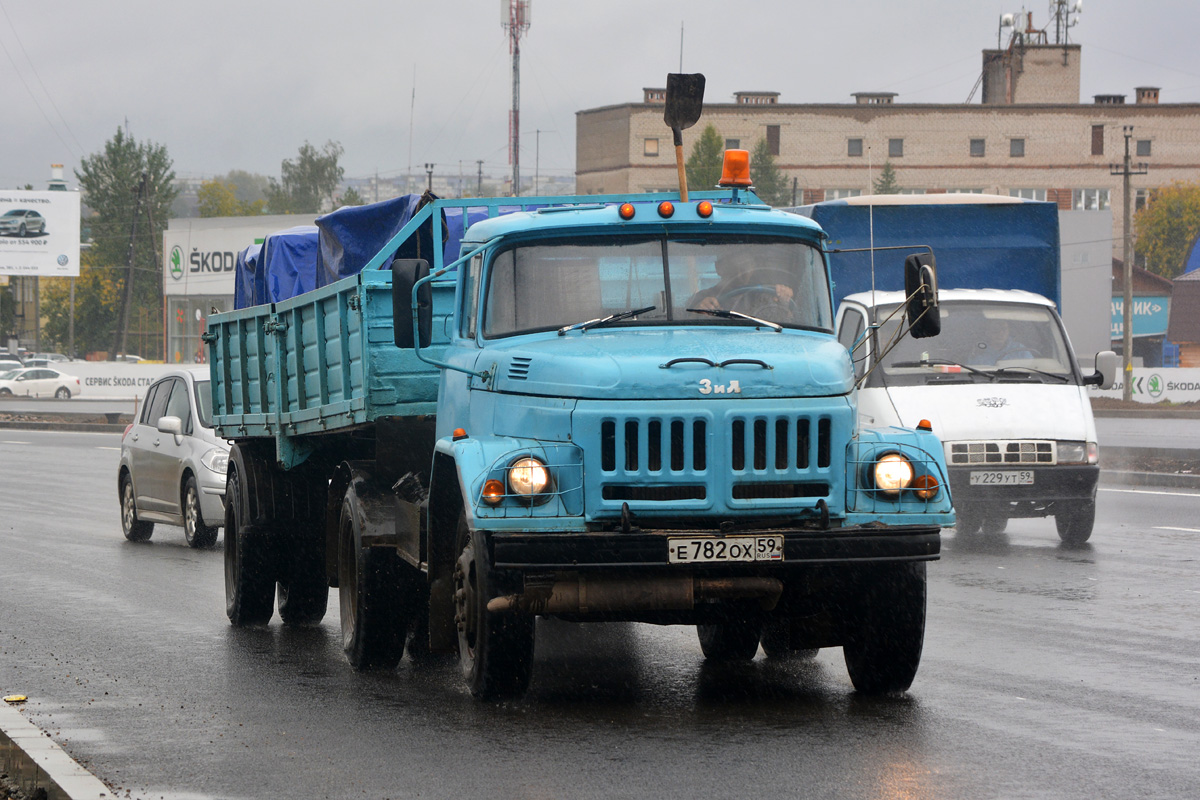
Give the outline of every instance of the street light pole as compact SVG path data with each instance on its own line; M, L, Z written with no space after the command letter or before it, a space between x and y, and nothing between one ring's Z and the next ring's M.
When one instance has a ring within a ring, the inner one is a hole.
M425 163L424 167L427 173L427 190L431 192L432 190L432 174L435 164L431 163Z

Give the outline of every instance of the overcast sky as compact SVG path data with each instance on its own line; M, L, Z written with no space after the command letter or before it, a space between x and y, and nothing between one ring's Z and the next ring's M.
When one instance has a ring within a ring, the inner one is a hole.
M513 78L507 36L500 24L502 0L381 0L337 3L200 0L0 0L0 186L45 188L52 163L63 163L70 186L82 157L98 152L123 124L135 139L166 145L178 176L205 178L239 169L278 177L281 160L294 157L302 143L340 142L346 177L420 175L429 161L438 173L473 173L480 158L486 175L509 175L507 140ZM707 102L730 102L736 90L778 91L781 103L850 102L855 91L897 91L897 102L964 103L981 72L981 50L996 47L999 15L1022 10L1017 0L874 0L810 2L802 0L532 0L531 25L521 42L521 175L571 175L575 165L575 111L641 100L643 87L664 86L666 73L680 70L682 25L682 70L707 75ZM1123 93L1132 103L1134 86L1160 86L1164 103L1200 101L1200 60L1196 46L1200 7L1196 0L1087 0L1070 40L1082 45L1082 100L1099 93ZM1030 3L1037 28L1051 23L1048 0Z

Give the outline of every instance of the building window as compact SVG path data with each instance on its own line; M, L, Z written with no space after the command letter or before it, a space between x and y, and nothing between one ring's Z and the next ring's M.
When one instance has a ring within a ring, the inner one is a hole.
M902 157L904 154L904 142L903 138L893 138L888 140L888 157Z
M1136 189L1134 196L1134 211L1140 211L1146 206L1150 198L1150 190L1146 189Z
M1091 128L1091 155L1103 155L1104 151L1104 125L1093 125Z
M1152 149L1151 146L1151 140L1137 140L1136 145L1136 155L1140 157L1146 157L1151 156Z
M948 188L945 193L952 194L983 194L983 188Z
M780 155L780 125L768 125L766 128L766 136L768 148L770 155L775 156Z
M1109 208L1110 189L1075 189L1073 193L1072 208L1076 210L1104 210Z
M725 149L740 149L740 139L725 139Z
M1025 138L1014 138L1010 140L1010 157L1023 157L1025 154Z
M976 139L970 139L969 148L969 155L972 157L983 157L985 154L985 139L980 138Z
M1046 201L1046 189L1027 188L1009 189L1009 195L1012 197L1017 197L1029 200Z
M643 155L649 157L657 157L659 154L659 139L655 138L646 138L644 141L644 148Z
M847 155L851 157L861 157L863 154L863 139L859 138L851 138L847 140Z
M825 200L834 200L852 197L857 197L862 195L862 189L853 189L844 188L840 189L828 189L824 190Z

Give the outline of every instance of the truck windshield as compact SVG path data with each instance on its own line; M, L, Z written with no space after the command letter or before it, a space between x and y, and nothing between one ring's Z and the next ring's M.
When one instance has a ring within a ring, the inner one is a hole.
M944 301L940 305L942 325L940 336L926 339L904 338L873 370L867 385L923 385L931 383L951 383L1017 381L1056 383L1075 382L1073 362L1060 322L1051 309L1043 305L998 302ZM898 314L877 331L873 343L874 353L883 352L899 330L902 315ZM879 319L883 320L894 310L895 306L879 308Z
M780 237L684 236L538 242L501 251L493 260L484 303L483 335L488 339L535 331L555 330L637 309L653 308L626 319L615 319L611 325L753 325L744 320L718 318L688 309L735 311L787 327L832 332L832 314L825 263L819 250L804 242Z

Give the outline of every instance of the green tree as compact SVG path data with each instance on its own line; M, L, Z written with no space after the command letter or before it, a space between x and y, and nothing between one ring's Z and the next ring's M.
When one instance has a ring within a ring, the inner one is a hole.
M1168 186L1157 190L1148 204L1134 215L1134 229L1136 233L1135 253L1145 258L1146 269L1169 279L1177 278L1183 271L1190 248L1200 234L1200 183L1178 181Z
M354 187L349 187L345 193L340 197L340 206L360 206L366 203L365 199L360 195Z
M750 167L756 195L769 205L776 207L790 205L791 195L786 176L781 173L776 166L766 139L762 138L757 141L751 155Z
M345 172L337 163L344 150L339 144L328 140L320 151L307 141L300 148L298 156L295 160L286 159L282 162L280 182L271 177L266 192L268 206L272 213L297 213L314 214L333 205L335 192Z
M199 212L201 217L251 216L262 214L265 206L265 200L261 199L250 202L240 200L237 195L237 188L234 184L218 180L203 182L198 192Z
M875 194L898 194L900 190L900 186L897 179L895 171L889 161L885 161L879 176L874 182L873 186Z
M119 129L100 152L83 158L75 173L88 216L84 226L91 231L89 245L81 255L81 273L76 282L75 339L78 352L111 351L124 304L123 296L126 280L131 281L132 307L138 310L139 326L156 333L127 343L127 350L149 354L160 342L162 299L161 262L157 253L168 221L170 207L179 191L172 185L175 177L166 147L148 141L139 143ZM61 346L67 342L70 314L68 296L69 280L48 281L42 295L42 312L48 319L43 333ZM135 258L132 272L128 269L131 239ZM139 205L139 191L145 176L144 194Z
M695 144L685 165L689 191L705 191L715 188L722 174L723 150L723 140L714 125L708 124Z

